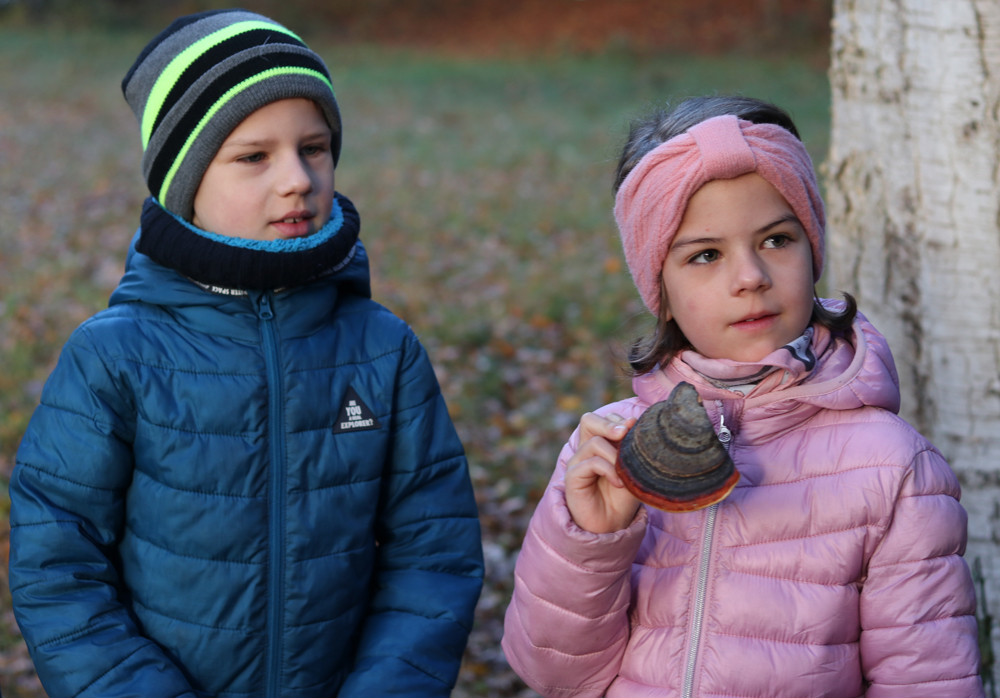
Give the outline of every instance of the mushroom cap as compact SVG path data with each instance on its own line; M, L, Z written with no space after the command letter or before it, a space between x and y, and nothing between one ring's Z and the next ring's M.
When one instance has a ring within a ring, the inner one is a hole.
M733 490L740 477L726 449L720 441L694 387L688 383L680 382L666 400L656 403L646 410L621 443L616 468L626 487L637 499L652 507L670 512L694 511L721 501Z

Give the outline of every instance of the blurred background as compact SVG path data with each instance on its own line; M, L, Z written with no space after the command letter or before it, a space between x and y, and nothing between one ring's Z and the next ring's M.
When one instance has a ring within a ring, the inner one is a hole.
M103 307L123 271L125 253L147 192L141 179L139 130L120 93L120 81L143 45L177 15L235 5L270 15L302 35L329 65L346 129L336 184L362 212L362 235L372 258L373 296L412 325L431 355L470 462L483 525L488 577L455 696L534 696L508 668L499 647L514 565L526 524L555 464L557 453L584 412L632 394L622 358L629 341L650 325L623 262L611 212L613 171L631 119L652 107L705 93L737 93L771 100L790 111L818 167L828 148L830 0L261 0L238 3L156 0L0 0L0 556L0 692L9 698L44 696L10 611L6 572L9 501L5 491L17 446L62 344L76 325Z

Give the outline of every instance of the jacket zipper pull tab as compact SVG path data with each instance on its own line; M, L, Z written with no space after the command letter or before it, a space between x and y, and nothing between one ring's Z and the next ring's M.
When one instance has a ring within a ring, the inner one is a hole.
M724 410L722 400L716 400L716 405L719 411L720 421L720 426L718 432L718 438L720 442L727 445L731 440L732 437L731 432L724 422Z
M270 304L269 294L265 293L261 295L258 305L258 315L263 320L271 320L274 316Z

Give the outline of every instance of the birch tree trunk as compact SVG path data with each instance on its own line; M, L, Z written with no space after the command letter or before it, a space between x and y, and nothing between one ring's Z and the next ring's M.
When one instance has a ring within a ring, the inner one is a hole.
M993 618L1000 618L1000 330L1000 38L1000 3L996 0L835 0L831 76L833 99L831 147L827 169L830 271L828 288L854 293L861 309L888 338L899 370L904 415L942 451L963 482L963 503L970 515L967 561L980 557L987 581L986 595ZM992 641L996 649L1000 635L994 622Z

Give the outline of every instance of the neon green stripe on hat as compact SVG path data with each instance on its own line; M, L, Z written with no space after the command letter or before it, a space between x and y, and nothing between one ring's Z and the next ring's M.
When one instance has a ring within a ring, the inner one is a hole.
M211 34L197 41L176 56L159 75L151 91L144 107L141 126L142 145L145 150L151 137L154 123L173 86L188 67L204 53L220 43L236 35L257 29L266 29L287 34L301 42L301 38L287 29L277 24L260 21L247 21L233 24Z
M209 109L189 136L171 166L157 195L158 200L165 203L172 180L190 148L204 127L221 108L235 96L249 87L263 80L280 75L306 75L319 79L333 90L332 85L325 75L317 71L306 68L296 67L285 67L271 69L260 73L239 83L228 91Z

